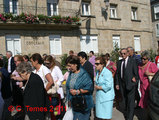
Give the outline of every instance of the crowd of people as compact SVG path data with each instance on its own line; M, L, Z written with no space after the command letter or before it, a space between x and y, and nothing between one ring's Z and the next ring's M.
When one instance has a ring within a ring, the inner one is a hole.
M89 120L91 115L91 110L95 107L95 118L101 120L111 120L112 118L113 106L118 107L120 103L123 110L123 114L126 120L133 120L135 107L139 107L146 110L148 102L149 96L149 88L151 79L155 74L158 70L159 57L156 57L155 63L150 61L150 55L148 51L143 51L140 55L136 55L133 47L129 47L125 48L122 48L119 53L121 58L116 62L111 61L111 57L109 53L101 56L95 56L93 51L90 51L89 56L89 60L86 53L82 51L77 54L74 54L73 50L69 50L69 56L65 59L66 67L67 72L63 73L62 68L60 64L56 59L54 55L48 55L44 53L42 57L39 53L35 53L30 56L24 55L17 55L13 56L11 51L6 52L7 61L4 60L2 54L0 54L0 120L10 120L12 116L17 115L12 115L13 111L17 112L21 112L21 116L17 116L25 120L62 120L63 117L66 111L65 107L67 106L72 109L73 116L73 120ZM65 92L63 86L67 87ZM95 101L93 96L93 92L95 95ZM57 107L58 105L58 109L54 109ZM11 110L9 108L12 106Z

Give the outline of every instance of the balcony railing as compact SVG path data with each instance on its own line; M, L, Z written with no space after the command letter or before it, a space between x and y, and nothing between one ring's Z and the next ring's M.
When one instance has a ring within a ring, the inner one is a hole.
M37 15L38 14L48 15L47 10L49 8L45 7L41 7L31 6L21 5L19 5L15 7L12 7L12 9L16 8L16 10L11 10L15 12L14 14L18 15L22 13ZM79 14L79 9L72 9L58 8L57 11L59 12L57 12L58 14L56 15L65 16L78 16ZM10 12L10 6L7 6L3 4L0 4L0 13L5 13L7 11L9 14Z
M15 7L13 6L11 11L10 13L9 6L7 6L7 7L2 4L0 6L0 21L7 23L19 23L36 24L53 24L63 24L76 25L80 25L80 18L78 16L78 10L68 9L60 9L59 7L57 14L52 16L48 16L47 13L47 8L45 7L38 7L36 8L32 6L19 6ZM13 8L16 8L14 11Z

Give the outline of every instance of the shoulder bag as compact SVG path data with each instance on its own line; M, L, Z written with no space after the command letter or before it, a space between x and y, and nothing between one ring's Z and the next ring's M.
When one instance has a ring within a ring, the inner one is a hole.
M153 77L153 75L147 75L149 81L150 83ZM148 72L149 70L149 68L151 63L149 63L147 70Z
M47 94L51 95L57 93L58 88L59 90L59 85L55 82L54 81L54 85L50 86L52 87L47 91ZM47 84L48 82L46 79L46 78L44 74L43 70L42 70L45 83L43 84Z
M77 95L73 96L72 100L71 104L72 102L72 105L73 111L78 112L85 113L86 107L87 109L87 105L86 100L84 96L81 92L80 90L80 95Z

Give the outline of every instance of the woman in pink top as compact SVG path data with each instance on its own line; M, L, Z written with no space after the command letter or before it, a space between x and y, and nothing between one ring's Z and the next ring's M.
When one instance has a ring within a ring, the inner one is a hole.
M139 106L142 108L147 108L147 104L149 96L149 89L150 83L148 77L149 75L154 76L155 74L158 70L158 69L155 63L150 62L149 59L150 58L149 55L148 51L143 51L141 54L142 63L139 67L139 71L140 83L140 87L141 97L139 102Z

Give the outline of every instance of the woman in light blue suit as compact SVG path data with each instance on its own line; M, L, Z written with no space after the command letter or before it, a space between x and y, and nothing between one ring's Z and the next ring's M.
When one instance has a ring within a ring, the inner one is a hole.
M101 57L97 57L96 59L95 66L97 70L97 74L95 82L95 87L97 91L96 92L96 117L100 119L111 120L112 116L113 106L113 102L115 94L114 93L114 86L112 73L105 67L104 68L105 64L105 60Z

